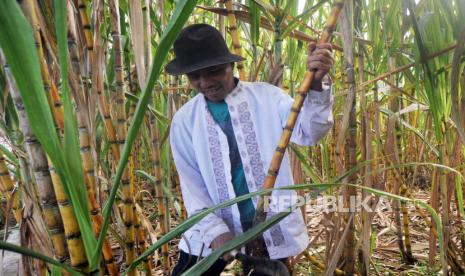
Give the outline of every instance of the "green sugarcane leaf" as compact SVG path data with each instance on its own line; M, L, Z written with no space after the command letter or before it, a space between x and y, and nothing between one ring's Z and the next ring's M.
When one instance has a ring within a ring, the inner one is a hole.
M177 3L176 9L164 31L163 35L155 54L150 70L148 79L146 84L142 89L142 93L139 99L134 116L129 129L115 176L110 194L106 203L103 209L103 217L104 219L101 232L98 241L96 250L93 255L95 260L100 260L100 254L104 238L108 229L111 210L121 181L121 177L128 160L131 149L144 118L153 89L158 78L162 70L163 63L175 39L197 4L197 0L184 0Z
M158 108L154 108L151 104L150 106L149 104L148 109L157 119L158 120L166 124L168 124L170 120L162 113L160 112ZM126 92L125 95L125 97L129 100L133 102L137 102L139 101L139 97L128 92Z
M251 18L250 27L250 36L251 44L255 46L258 45L259 41L260 31L260 10L258 6L254 1L250 0L246 1L248 2L250 13ZM256 58L256 55L254 55L253 58Z
M459 20L465 18L465 1L461 0L455 0L455 6L458 7L458 13L457 20L457 24L458 24L463 21Z
M303 170L304 168L305 173L307 173L312 181L312 182L317 183L319 183L323 181L321 177L316 170L310 163L309 159L305 157L305 155L301 153L296 145L290 143L290 147L293 151L301 163Z
M31 128L54 163L59 163L58 166L62 166L65 163L60 158L60 152L61 146L58 139L48 103L46 98L40 71L39 62L31 29L15 0L2 1L2 7L0 10L0 45L15 79L21 95L31 124Z
M76 218L78 222L87 258L89 262L90 269L94 270L98 268L98 263L92 258L92 254L95 250L96 246L96 240L91 227L90 218L90 214L87 202L87 196L84 184L83 170L81 162L77 126L75 119L74 110L71 100L69 90L68 75L68 60L66 6L67 2L60 0L54 0L55 16L55 22L57 37L59 62L62 81L61 90L63 98L64 108L64 147L66 154L62 151L68 170L62 179L62 183L71 201Z
M28 117L32 131L40 142L43 148L52 162L62 182L72 186L74 183L70 169L66 163L64 156L64 152L57 136L49 105L45 95L40 69L39 62L31 28L22 13L16 1L10 0L2 2L0 12L0 44L20 92ZM83 210L81 204L86 204L86 201L81 202L76 193L71 193L74 210ZM89 227L85 218L88 213L77 214L80 227L84 230L84 235Z
M5 155L8 160L16 166L19 166L19 163L17 157L7 148L2 144L0 144L0 151Z
M74 275L78 276L79 275L86 275L83 273L78 271L67 265L47 256L42 254L23 247L18 246L13 244L2 241L0 241L0 249L2 249L8 251L14 252L27 256L41 260L51 264L55 266L65 270L74 276Z
M320 1L315 5L309 8L304 11L299 15L296 17L294 17L282 31L280 38L282 39L288 36L290 32L291 32L296 28L301 26L303 22L307 22L308 20L318 8L322 5L328 1Z
M53 276L61 276L61 270L58 266L52 265L52 269L51 274Z
M420 25L415 15L415 9L414 11L412 0L409 0L408 3L409 10L416 41L415 45L417 46L419 53L420 60L423 66L427 76L425 80L426 88L426 93L429 101L429 105L432 112L434 123L435 134L438 140L442 140L442 134L440 128L442 116L441 107L441 99L436 91L437 86L436 82L436 78L434 77L432 68L426 57L428 52L426 47L422 33L419 25ZM422 22L423 27L427 22Z
M146 172L142 170L137 170L135 171L136 175L140 176L148 180L153 184L156 184L157 182L154 176L153 176ZM174 197L173 193L165 186L167 185L159 184L162 185L163 193L165 197Z
M462 179L458 177L456 177L456 193L459 213L462 217L463 220L465 217L465 213L463 196Z

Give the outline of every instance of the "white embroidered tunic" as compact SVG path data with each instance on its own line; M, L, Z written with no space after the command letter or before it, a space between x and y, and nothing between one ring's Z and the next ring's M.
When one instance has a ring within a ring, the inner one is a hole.
M173 156L180 178L182 195L187 212L189 216L235 197L231 179L231 166L229 158L229 148L227 138L208 110L205 98L202 94L198 94L178 110L172 119L170 138ZM279 88L266 83L257 82L253 83L239 81L236 87L225 99L228 107L249 191L254 192L260 189L290 111L293 99ZM239 210L236 204L211 213L183 234L185 238L181 239L179 246L182 251L196 255L208 256L212 251L209 244L222 233L230 232L237 236L242 233ZM311 90L306 98L292 135L291 142L306 146L315 145L329 130L333 123L332 110L332 95L329 88L321 92ZM309 241L307 231L300 209L300 207L263 234L270 258L277 259L297 255L307 247ZM294 185L288 156L286 152L274 187ZM288 190L273 191L273 196L295 196L296 192ZM257 198L253 198L253 203L256 208ZM269 211L268 217L275 214Z

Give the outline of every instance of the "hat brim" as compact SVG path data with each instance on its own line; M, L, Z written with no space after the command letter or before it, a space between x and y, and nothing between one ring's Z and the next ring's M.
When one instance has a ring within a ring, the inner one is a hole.
M207 59L197 63L188 65L183 64L176 58L169 62L165 67L166 73L173 75L180 75L207 68L213 66L234 62L237 62L245 60L244 58L238 55L232 54L223 57L219 57L211 59Z

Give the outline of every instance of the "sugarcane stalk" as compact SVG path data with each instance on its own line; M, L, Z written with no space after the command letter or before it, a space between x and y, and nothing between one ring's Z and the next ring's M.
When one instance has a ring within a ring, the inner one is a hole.
M88 58L91 58L92 56L91 54L93 50L93 40L92 29L89 18L87 14L87 0L78 0L78 5L79 15L82 23L83 33L84 33L86 50L88 51Z
M161 146L160 142L159 133L159 128L158 128L155 116L152 114L150 118L150 131L152 139L152 153L154 161L154 167L155 189L157 201L157 207L159 214L160 230L160 234L163 235L168 232L168 226L166 222L167 221L168 213L166 197L164 195L163 189L161 160L160 151ZM169 256L168 251L168 244L166 243L162 246L161 253L163 260L163 269L168 272L170 268Z
M145 229L142 227L138 212L137 211L136 204L134 204L134 210L133 208L134 216L134 226L136 235L137 245L137 253L140 255L146 250L147 246ZM134 146L134 153L131 157L131 161L129 165L131 169L129 170L134 171L134 167L136 166L136 161L140 147L140 143ZM148 275L152 275L152 263L151 258L147 258L142 262L144 262L145 274ZM131 174L130 178L135 187L140 191L142 187L138 180L138 178L135 174ZM140 192L136 194L136 202L141 206L143 206L142 194ZM141 168L141 164L139 163L137 168ZM132 109L130 108L130 114Z
M11 206L15 219L18 224L21 222L21 203L19 194L16 186L11 178L8 168L7 168L4 155L0 152L0 188L3 195L4 195L8 202L12 201Z
M345 166L346 170L356 167L357 163L357 129L355 85L354 56L353 31L353 6L352 2L348 2L344 7L341 22L344 46L344 59L346 75L346 83L349 93L346 100L352 99L349 112L348 136L345 145ZM344 190L344 203L349 212L344 214L344 222L347 228L346 239L344 243L344 270L347 275L353 275L355 267L355 223L351 218L355 216L356 210L351 209L351 202L358 195L354 186L347 186ZM357 183L358 174L353 173L347 177L347 183Z
M100 206L96 199L95 192L96 181L94 170L94 162L91 155L91 150L89 134L83 118L82 113L78 109L77 114L77 120L79 132L80 150L84 174L84 178L86 186L88 203L92 222L92 226L94 233L97 237L100 233L103 220ZM104 259L109 275L119 275L119 274L112 252L111 246L107 238L105 238L102 250Z
M39 205L40 201L38 195L37 186L30 175L31 171L25 156L18 156L19 177L18 182L21 188L21 198L23 205L23 220L19 226L20 234L20 245L26 247L39 251L48 256L54 256L53 247L47 227L42 215L42 211ZM25 275L34 275L47 276L47 266L46 262L23 255L22 258L22 268L19 272Z
M79 14L81 19L83 31L85 35L85 45L87 53L87 61L88 75L84 71L81 75L86 87L88 86L89 75L91 76L92 82L92 93L97 95L97 100L98 108L104 124L108 139L112 149L112 153L117 164L120 158L120 150L117 143L116 133L115 128L111 119L109 105L105 97L104 92L102 69L100 63L100 59L103 54L103 49L99 42L101 41L100 35L96 31L95 36L96 45L94 45L92 30L86 8L87 4L87 0L79 0L78 2ZM98 29L100 26L94 26Z
M442 211L443 234L444 236L444 246L443 250L444 254L444 259L447 260L448 258L447 245L449 244L450 234L450 221L449 223L450 203L448 193L447 174L445 169L441 168L440 171L440 184L439 182ZM446 120L444 116L441 121L441 129L442 137L439 139L438 144L440 152L439 158L440 164L447 166L447 153L446 146L447 148L446 139ZM445 275L447 275L448 267L443 267Z
M395 201L394 204L395 218L397 234L397 241L403 262L411 263L413 258L411 252L407 251L409 246L411 250L411 245L406 243L410 241L410 233L408 223L408 214L406 210L406 206L404 202ZM391 143L386 143L386 145L390 144L388 160L392 165L397 165L402 162L401 150L400 127L399 123L393 118L389 118L388 123L388 139ZM395 181L397 174L402 175L402 168L398 168L388 173L390 178L389 184L393 183L391 188L393 193L397 194L401 194L401 187L403 184L403 177L397 177L397 181ZM389 109L394 113L399 111L399 107L401 103L399 97L394 97L389 103ZM395 58L391 56L388 59L388 67L391 71L395 66ZM382 24L384 29L384 13L381 13ZM388 40L384 32L383 34L386 45L388 45ZM390 76L390 82L395 83L394 76ZM389 50L387 46L385 50ZM403 214L401 219L401 213Z
M173 163L172 167L171 180L174 187L174 191L179 203L181 211L181 217L182 221L186 219L187 217L187 212L185 208L181 192L179 176L175 167Z
M233 10L232 1L230 0L225 0L224 3L227 10L228 16L229 30L230 30L233 46L234 53L240 56L242 56L242 52L241 48L242 48L239 38L239 36L236 18ZM239 71L239 78L242 80L246 80L246 74L243 63L244 62L241 61L237 62L237 68Z
M181 214L181 219L184 220L187 218L187 212L185 208L183 199L181 191L179 176L174 163L170 162L171 172L170 177L171 187L173 192L176 196L180 208ZM176 99L180 99L179 95L180 91L179 89L175 89L172 93L168 94L167 98L168 106L167 111L167 115L171 120L176 110ZM178 83L178 76L171 76L170 81L172 87L176 87ZM172 160L172 158L168 158L168 160ZM152 160L155 162L155 159Z
M52 244L56 258L61 262L64 263L69 261L69 255L66 242L65 237L62 219L60 215L56 197L54 191L47 161L45 154L39 142L33 133L20 95L9 68L6 63L2 53L0 57L10 93L18 113L20 129L25 138L25 148L29 158L32 172L37 185L40 202L43 212L42 214L51 238Z
M362 110L361 127L362 160L373 160L373 145L372 147L373 138L371 133L370 120L371 115L367 108L366 90L362 88L361 90L360 105ZM375 212L368 212L368 210L362 209L362 222L361 245L361 275L369 275L370 261L370 257L371 234L372 232L371 225ZM363 82L365 78L365 70L363 45L359 44L358 47L358 67L359 83ZM373 164L372 162L366 166L364 172L363 171L364 186L373 187L373 181L374 177L373 173ZM362 25L359 8L357 14L358 19L356 20L357 24L357 29L359 30L363 27ZM363 200L368 196L370 196L368 192L363 191Z
M147 249L146 235L144 229L141 224L140 221L138 214L137 216L136 208L134 208L134 213L136 214L134 217L134 227L136 232L138 244L138 253L141 254ZM152 270L153 268L151 258L146 258L144 261L145 275L150 276L148 275L152 275Z
M147 246L145 229L142 227L139 215L143 216L137 212L136 204L134 204L133 213L134 211L134 226L136 238L137 246L137 253L140 255L146 250ZM141 162L137 162L140 150L140 139L134 146L134 150L130 157L129 170L134 171L136 167L138 168L142 168ZM150 258L146 258L143 262L144 262L145 274L148 276L152 275L152 262ZM142 188L139 179L135 174L130 174L130 180L139 192ZM136 203L143 207L142 193L138 192L135 196ZM136 105L131 102L129 110L129 119L130 121L135 111ZM133 81L132 83L129 77L129 81L131 92L135 92L136 85Z
M414 261L411 244L408 211L407 212L406 202L396 202L396 222L398 225L399 246L402 253L402 260L408 264L412 264ZM401 129L399 124L396 119L394 122L394 127L395 133L392 134L394 139L393 142L394 151L393 149L394 157L390 158L392 164L397 165L403 160L402 149ZM407 189L402 176L405 171L401 170L404 168L397 168L399 176L397 179L397 183L399 183L399 189L394 189L394 193L398 193L402 196L404 196ZM401 99L395 97L389 104L390 110L394 112L398 112L401 104ZM395 57L389 57L388 65L390 69L394 68L395 62ZM393 84L395 80L392 75L390 80ZM400 221L400 212L402 215L402 221ZM404 239L402 242L402 235ZM394 175L397 172L393 172Z
M65 191L60 178L56 172L54 166L48 158L49 169L59 209L63 222L64 230L71 261L71 266L80 270L87 271L88 269L88 262L83 243L79 225L69 198Z
M408 214L407 205L405 202L401 202L402 223L403 229L404 238L406 254L405 259L406 262L410 264L414 262L415 260L413 256L410 235L409 218ZM402 182L400 189L400 194L401 196L405 196L407 191L407 186L403 183Z
M315 257L316 256L311 255L307 250L303 252L303 253L309 262L322 272L325 270L325 265L321 262ZM344 276L345 274L345 272L339 269L335 269L334 274L338 276Z
M150 1L148 0L143 0L142 3L143 20L145 28L146 28L144 38L144 45L146 65L146 72L150 71L149 70L150 64L152 64L152 46L151 42L152 34L151 26L150 13Z
M123 70L122 49L120 23L119 6L119 0L113 0L109 1L110 13L110 17L111 35L113 39L113 48L115 60L114 65L115 74L116 102L116 122L117 141L120 147L120 152L122 151L126 138L126 123L125 100L124 92L125 88ZM126 263L131 263L134 259L136 255L135 248L134 212L134 201L133 197L134 191L134 187L129 178L129 171L127 167L123 172L121 179L121 186L123 206L123 218L125 226L125 241L127 249L126 252ZM135 272L134 270L128 273L133 276Z
M63 129L64 127L63 107L61 101L57 88L55 84L51 79L45 57L43 43L41 36L42 29L39 23L38 16L38 7L36 2L31 0L23 2L23 8L30 21L33 28L33 34L36 45L37 50L40 63L40 67L44 85L44 89L53 115L54 121L58 128Z
M88 271L89 265L85 252L84 245L78 222L72 205L66 192L63 184L55 169L53 164L47 155L48 166L60 214L62 218L64 231L70 257L71 263L73 267L83 271ZM52 114L56 123L57 130L61 135L64 131L63 118L63 110L59 98L58 93L51 93L48 96L49 100L49 104L53 103L56 108L50 107L55 110ZM42 74L45 79L45 84L49 85L54 82L50 80L48 67L44 60L45 53L38 33L36 30L35 36L39 54ZM32 21L37 21L36 6L34 4L30 5ZM50 101L51 97L55 97L55 102ZM53 89L57 88L52 85L52 91L57 92Z
M291 135L306 96L310 88L314 78L314 71L307 71L294 100L290 113L287 119L286 125L281 136L276 150L271 161L262 189L266 189L273 188L287 147L290 141ZM324 43L329 41L334 30L335 29L338 17L344 5L344 0L337 0L332 9L323 33L318 43ZM256 212L254 220L254 226L261 222L265 221L266 217L264 206L264 195L259 197L256 209ZM256 256L263 256L266 248L261 248L253 247ZM265 244L261 243L261 247Z

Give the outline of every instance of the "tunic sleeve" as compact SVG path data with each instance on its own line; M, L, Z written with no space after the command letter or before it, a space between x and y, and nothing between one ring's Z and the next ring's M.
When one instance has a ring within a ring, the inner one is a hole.
M171 124L170 135L170 139L173 158L180 178L180 185L185 207L189 217L195 214L215 205L212 200L209 194L201 174L195 157L194 148L191 135L185 124L175 115ZM215 213L211 213L204 218L191 228L192 232L198 232L194 235L202 240L206 249L210 247L212 241L221 234L229 232L229 229L225 222Z
M312 90L310 90L305 100L301 111L299 115L291 137L291 142L303 146L311 146L316 144L331 128L333 124L332 105L333 101L332 92L332 86L320 92ZM279 108L281 120L283 128L285 127L288 115L292 106L293 100L290 96L283 92L279 103Z

